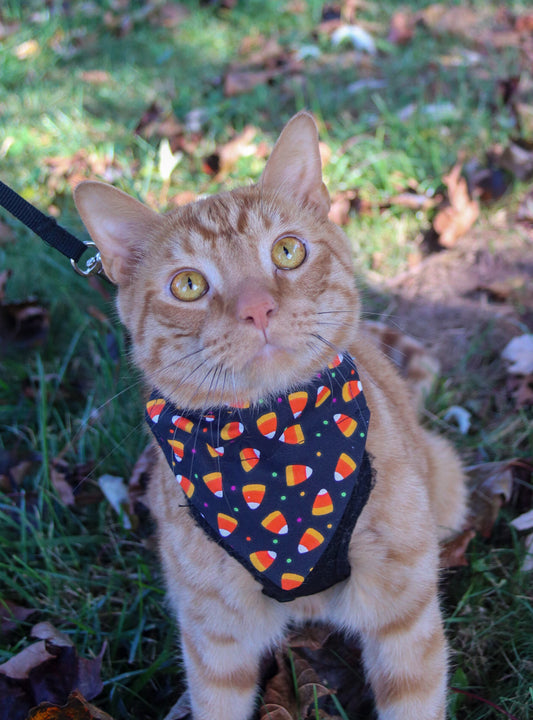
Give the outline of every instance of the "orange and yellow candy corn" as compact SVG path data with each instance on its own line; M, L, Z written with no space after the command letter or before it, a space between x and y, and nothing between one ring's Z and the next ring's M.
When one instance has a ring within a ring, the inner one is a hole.
M245 472L249 472L251 470L259 463L260 457L260 451L256 449L252 448L245 448L241 450L239 455L241 462L243 468Z
M274 437L277 427L277 417L275 413L271 412L258 417L257 424L258 428L262 435L270 439Z
M288 526L285 518L279 510L274 511L264 518L261 524L268 530L276 534L281 534L279 535L287 534L288 530Z
M278 554L273 551L268 551L258 551L253 553L249 555L250 560L253 565L259 572L263 572L270 567L276 558Z
M288 465L286 468L286 481L288 486L293 486L301 483L306 481L311 475L313 471L311 467L304 465Z
M256 509L261 503L264 497L266 489L265 485L259 484L251 484L243 486L242 490L245 501L250 509Z
M334 509L331 497L329 493L326 489L321 489L317 494L312 507L312 515L323 515L331 513Z
M321 533L311 527L305 531L300 540L298 548L299 553L303 554L313 550L323 543L324 537Z
M339 458L335 469L334 476L335 480L338 482L343 480L355 470L356 464L354 460L349 456L345 453L342 453Z
M227 537L234 531L238 524L238 521L232 517L222 513L218 513L217 518L217 523L220 535L223 537Z
M165 406L166 403L164 399L155 399L149 401L146 406L148 414L150 418L154 423L158 422L160 414Z
M344 414L334 414L334 420L337 426L342 433L347 437L351 437L357 427L357 422L352 418Z

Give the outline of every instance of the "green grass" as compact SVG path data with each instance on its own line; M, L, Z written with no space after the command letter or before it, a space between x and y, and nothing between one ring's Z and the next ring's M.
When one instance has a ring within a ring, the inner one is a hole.
M347 48L332 49L327 37L315 34L323 3L311 0L302 14L290 12L285 1L239 3L231 12L186 1L191 12L177 27L140 19L145 3L132 1L126 12L112 11L112 3L70 3L65 13L61 4L5 0L0 11L0 20L18 22L19 28L0 42L0 178L82 237L87 237L75 212L69 180L63 175L54 178L48 158L69 159L82 149L93 165L113 166L112 183L141 198L160 198L164 182L158 171L158 141L133 134L141 116L154 100L183 123L191 110L203 109L203 134L193 154L184 156L172 175L167 197L182 191L215 192L220 186L202 171L202 159L250 123L258 128L257 140L272 144L284 122L302 106L314 111L333 156L325 171L330 190L354 189L373 209L369 215L354 216L346 229L353 242L357 268L364 282L369 268L390 276L404 269L430 216L398 209L378 210L390 195L414 182L421 192L435 192L460 153L482 160L488 147L515 134L509 110L498 102L497 80L522 72L532 80L517 47L485 54L482 66L448 66L440 59L474 46L450 34L438 37L419 27L412 42L395 48L384 40L395 2L366 3L360 18L374 24L382 52L372 60L340 62ZM175 631L164 602L163 586L153 548L137 533L126 530L105 501L64 508L52 486L48 462L61 454L73 472L82 466L90 468L80 492L97 493L97 478L105 472L128 478L144 442L139 378L128 361L128 341L116 319L112 301L71 271L69 264L8 216L2 215L17 239L0 245L0 268L13 271L5 292L11 301L34 295L51 313L47 344L34 348L6 347L0 357L0 451L33 459L19 487L0 494L0 586L6 597L38 611L1 643L0 662L27 645L32 621L49 620L73 638L80 655L96 655L107 642L103 665L104 692L95 702L117 718L160 718L181 689L180 668L174 641ZM519 573L522 544L502 517L491 540L476 540L470 552L470 565L446 576L444 594L449 636L454 649L455 685L495 703L522 720L533 718L533 649L531 576ZM533 445L530 417L502 396L503 374L497 350L488 346L482 333L456 365L452 380L442 380L428 402L437 427L451 404L465 405L477 415L474 430L468 437L453 435L466 462L527 456ZM239 60L238 50L244 38L276 37L287 49L313 44L332 57L326 62L307 60L301 77L283 77L236 98L224 97L222 78L228 65ZM502 716L486 704L458 694L451 696L451 716L457 720L479 720ZM240 159L225 184L229 187L258 178L264 163L253 157ZM105 11L134 19L132 29L121 37L104 23ZM368 76L384 79L384 88L349 94L346 86ZM104 84L88 84L82 73L97 70L109 73ZM447 116L425 111L428 104L452 103ZM21 43L36 41L34 54L19 60ZM379 297L371 311L387 307L387 298ZM514 1L506 5L518 13L528 6ZM420 9L429 3L411 0L403 5ZM498 3L475 2L472 8L498 7ZM417 107L405 120L401 114L411 103ZM82 166L82 174L93 177L99 173Z

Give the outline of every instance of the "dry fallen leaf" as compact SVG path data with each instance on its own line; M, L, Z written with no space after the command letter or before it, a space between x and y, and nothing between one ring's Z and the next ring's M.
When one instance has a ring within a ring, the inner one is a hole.
M469 563L466 557L466 551L470 542L474 537L476 533L474 529L467 529L441 545L439 558L441 568L449 568L463 566L467 566Z
M103 655L106 648L105 644L97 657L93 659L80 658L68 637L61 633L47 621L34 626L31 636L42 638L12 657L0 667L0 720L24 720L32 707L41 702L63 704L73 690L79 690L86 698L91 699L102 691L103 686L100 676ZM12 710L16 706L16 715Z
M510 141L508 146L504 149L498 159L498 163L501 167L510 172L520 181L526 182L533 178L533 142L519 138Z
M267 683L263 697L263 703L260 709L260 717L270 720L308 720L315 717L314 708L315 702L322 697L331 695L332 691L323 684L314 670L306 660L298 656L296 652L292 651L289 658L282 650L278 650L275 655L278 666L278 673Z
M74 691L69 696L66 704L60 706L53 703L45 702L41 703L38 707L32 709L28 715L26 720L114 720L111 716L89 703L87 701L80 692Z
M440 245L447 248L453 247L459 238L471 228L479 216L479 205L477 201L470 198L466 181L461 175L462 164L457 163L448 174L443 177L448 193L448 204L438 211L433 221L433 229L437 234Z
M83 81L89 84L96 85L103 85L108 83L111 81L112 77L109 72L102 70L91 70L82 72L80 76Z
M397 10L392 16L390 23L388 36L387 38L390 43L401 45L406 44L412 40L414 33L416 24L416 20L413 14L407 10Z
M231 140L218 148L216 152L203 162L210 168L215 169L216 179L221 180L227 176L235 166L241 157L248 157L256 154L257 146L252 142L258 132L254 126L248 125L237 135Z
M17 628L20 623L25 621L28 617L38 610L35 608L27 608L0 597L0 634L6 634Z
M17 349L41 346L46 340L49 328L49 316L48 311L32 298L19 302L7 302L3 301L5 284L10 275L10 271L3 271L0 276L0 347L5 351L11 348Z
M493 528L501 508L505 504L509 502L513 491L514 481L514 465L519 465L520 461L513 459L507 461L484 463L465 468L468 478L468 484L470 489L469 510L469 524L485 538L490 537Z

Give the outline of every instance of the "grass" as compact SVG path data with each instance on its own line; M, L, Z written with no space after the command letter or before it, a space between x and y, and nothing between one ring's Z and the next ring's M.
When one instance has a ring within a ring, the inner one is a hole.
M411 181L423 192L434 192L460 152L481 159L492 143L505 143L515 131L508 109L498 101L497 80L525 71L518 48L505 48L484 57L484 66L446 65L441 59L472 48L465 39L418 30L412 42L397 48L380 39L381 54L343 64L347 48L333 49L325 36L315 34L323 3L311 0L303 12L292 12L285 1L240 3L231 11L187 1L190 14L174 28L142 16L145 3L133 1L121 12L110 2L60 4L5 0L0 20L19 24L1 43L0 177L81 236L86 236L74 209L68 172L74 154L84 150L81 172L94 177L104 167L103 177L139 198L160 198L164 181L158 171L158 141L134 134L139 119L154 99L183 122L192 109L203 110L203 133L193 154L184 156L172 175L167 197L184 190L215 192L220 185L202 171L200 160L251 122L259 128L257 139L272 143L283 123L303 105L314 112L321 125L321 135L333 152L325 177L331 189L355 189L372 208L369 214L352 217L346 230L352 239L358 270L363 278L379 258L379 272L390 276L403 269L429 216L397 209L381 212L378 206ZM0 495L0 584L6 597L38 611L1 643L0 662L27 645L31 621L49 620L72 638L81 656L95 656L106 641L103 665L104 691L96 702L115 717L157 719L174 701L181 684L172 623L164 603L161 579L152 546L137 533L126 530L105 501L65 508L51 483L50 461L62 455L72 473L86 474L79 494L97 493L97 478L105 472L128 478L144 443L139 379L128 361L128 344L109 299L71 271L69 264L9 217L5 217L17 240L0 245L0 267L12 270L6 293L9 300L35 296L49 311L51 321L47 344L33 348L4 347L0 362L0 449L9 464L26 457L31 462L19 486ZM455 651L453 682L458 688L485 698L522 720L533 718L533 652L531 576L519 573L523 544L510 530L504 514L490 540L477 539L469 552L470 565L447 576L444 590L449 636ZM456 438L466 462L526 456L532 446L530 417L501 398L502 371L494 351L479 336L465 358L459 358L452 381L442 381L430 399L429 409L437 419L451 405L477 403L485 420L466 438ZM237 61L242 39L271 36L290 49L312 44L334 58L326 63L306 61L302 76L277 79L236 98L224 97L222 78L227 64ZM450 709L454 720L504 717L497 710L464 694L453 694ZM395 2L367 3L360 16L376 28L376 37L385 38ZM225 186L258 178L263 164L253 157L239 159ZM349 94L347 85L368 76L385 79L384 88ZM84 73L97 70L108 74L102 84L86 82ZM66 160L66 171L54 175L49 158ZM473 9L496 8L498 3L478 2ZM508 7L520 13L527 5L513 2ZM420 9L428 3L411 1L403 5ZM129 20L132 26L121 36L118 28ZM444 115L425 110L438 103Z

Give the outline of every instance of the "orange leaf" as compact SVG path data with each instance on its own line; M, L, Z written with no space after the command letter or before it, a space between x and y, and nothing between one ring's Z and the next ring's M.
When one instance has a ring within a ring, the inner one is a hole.
M61 706L52 703L44 702L31 710L27 717L27 720L114 720L111 716L87 702L81 693L74 691L70 695L66 704Z

